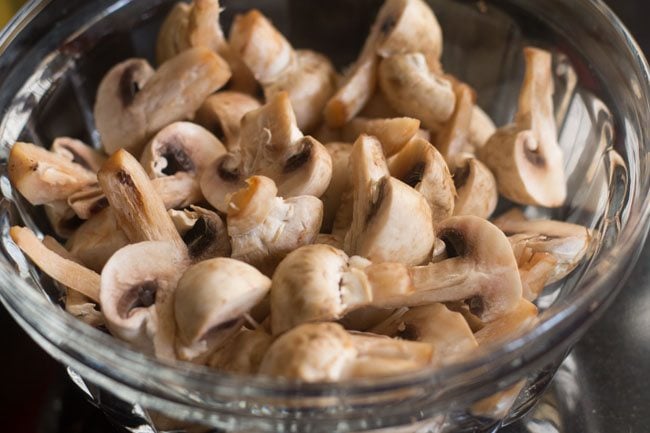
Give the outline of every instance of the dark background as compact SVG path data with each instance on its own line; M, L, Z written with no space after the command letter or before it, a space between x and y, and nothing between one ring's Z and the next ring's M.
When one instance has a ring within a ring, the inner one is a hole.
M564 365L542 403L525 421L506 429L507 433L540 432L636 433L650 431L650 372L647 365L650 358L650 272L647 267L650 256L650 247L646 247L640 261L626 286L613 306L576 347L569 361ZM0 305L0 424L0 431L11 433L110 433L118 431L112 429L102 414L86 401L80 391L69 381L63 368L52 360L25 334ZM650 52L650 28L648 24L646 0L613 0L608 3L628 27L646 53Z

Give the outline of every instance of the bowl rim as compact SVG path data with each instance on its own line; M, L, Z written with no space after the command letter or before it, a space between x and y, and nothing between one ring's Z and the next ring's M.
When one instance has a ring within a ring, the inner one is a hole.
M454 378L462 378L461 384L481 385L486 369L491 370L502 383L513 383L516 372L527 366L538 365L548 358L551 352L538 353L534 343L552 337L562 340L576 337L577 329L583 329L593 318L589 313L602 309L618 290L630 273L648 233L650 214L650 191L646 183L642 196L634 197L640 204L634 208L620 234L615 246L592 268L581 283L581 294L553 315L546 318L530 331L516 339L466 362L437 369L427 369L414 373L388 378L355 380L340 384L309 384L278 379L232 375L185 363L167 364L130 348L127 344L82 323L48 301L15 271L14 267L4 260L0 261L0 299L22 326L32 328L30 333L41 345L52 345L58 348L57 358L90 375L103 365L111 367L102 369L101 374L106 384L140 389L151 393L155 398L184 405L193 403L192 398L182 399L179 393L166 390L167 384L176 383L182 372L182 383L190 389L221 397L227 396L236 398L281 397L291 400L329 396L364 396L383 390L407 389L414 386L451 387L456 385ZM640 48L616 15L600 0L577 0L593 7L593 12L601 15L612 25L635 59L639 74L644 78L641 92L650 98L650 69ZM14 39L52 0L30 0L0 33L0 55L4 52ZM57 341L64 336L83 343L77 348ZM145 373L149 375L149 390L139 386ZM650 134L640 133L641 144L650 139ZM625 261L604 259L626 257ZM645 111L650 112L647 100ZM628 200L633 206L631 194ZM597 280L593 274L601 274ZM5 207L10 204L3 199ZM494 375L488 380L495 381Z

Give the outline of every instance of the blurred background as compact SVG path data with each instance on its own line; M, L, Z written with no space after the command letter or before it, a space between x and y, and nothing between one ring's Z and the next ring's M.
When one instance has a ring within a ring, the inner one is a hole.
M650 247L646 246L638 265L619 298L607 313L576 347L561 369L541 404L523 421L507 428L503 433L625 433L650 431L650 372L646 369L650 358L650 303L646 294L650 285L650 270L645 265L650 259ZM69 380L64 369L43 352L22 330L0 304L0 340L3 344L0 350L0 432L17 433L118 433L122 431L110 425L104 415L85 400L82 394ZM650 28L647 24L647 2L640 0L609 0L609 5L628 27L646 53L650 53ZM23 0L0 0L0 27L4 26L24 2Z

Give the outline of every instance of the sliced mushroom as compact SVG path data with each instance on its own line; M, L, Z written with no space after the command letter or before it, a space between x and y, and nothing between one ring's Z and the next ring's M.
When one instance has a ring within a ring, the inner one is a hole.
M437 303L430 305L406 309L401 309L386 320L372 328L370 332L410 341L417 341L427 343L433 346L434 352L434 365L448 365L464 358L479 346L469 326L461 314L450 310L443 304Z
M67 202L63 200L59 200L46 204L44 207L45 214L50 224L56 235L64 239L69 239L83 222L77 215L74 209L69 206Z
M525 299L521 299L515 308L506 314L496 320L486 324L475 334L476 340L480 346L490 346L504 343L508 339L520 334L529 329L537 322L538 311L536 306Z
M189 262L173 243L158 241L151 241L128 245L117 251L106 264L102 271L101 278L100 299L107 326L113 335L132 344L139 349L154 354L159 358L169 360L176 359L175 349L176 329L174 321L174 300L177 284Z
M109 205L108 201L102 190L98 185L94 184L70 195L67 201L68 205L80 219L87 220L104 209Z
M189 19L192 6L183 2L179 2L174 5L162 24L158 33L156 45L156 59L158 64L162 64L180 53L190 48L188 33Z
M228 91L223 91L210 96L205 101L196 113L194 120L212 133L220 140L224 142L229 151L233 151L238 146L240 131L240 124L243 116L249 112L260 108L260 103L252 97L243 93Z
M202 208L197 206L192 206L188 209L180 211L169 211L176 228L187 246L190 259L195 263L214 258L221 257L228 257L231 253L231 247L227 232L226 227L219 215L214 212Z
M352 143L356 141L360 135L364 134L376 137L381 142L386 159L398 153L419 131L420 120L404 117L400 118L382 119L370 119L358 117L350 121L342 130L342 140L348 142Z
M272 282L252 266L229 258L214 258L197 264L187 269L178 283L174 299L174 314L178 333L177 352L181 359L192 360L208 354L226 342L227 338L237 332L242 324L241 317L266 297Z
M428 365L432 357L432 348L428 344L395 340L385 337L370 334L348 333L340 325L332 323L302 325L286 333L273 343L264 357L259 372L263 375L312 382L336 382L347 379L369 377L380 377L415 371Z
M17 190L33 205L39 205L67 199L71 194L97 181L94 173L62 156L30 143L17 142L12 146L8 161L8 177Z
M245 115L242 121L239 152L228 154L216 160L206 171L201 179L201 188L208 202L221 212L227 212L227 197L243 187L245 179L253 175L261 175L269 177L276 183L279 193L283 197L306 195L320 196L326 190L331 178L332 164L331 158L323 145L311 137L305 137L297 127L296 120L287 93L283 92L276 95L264 106Z
M53 279L65 286L70 288L86 296L95 302L100 302L100 279L98 274L91 270L71 260L65 258L43 245L42 243L29 228L15 226L10 229L10 235L15 244L38 266L40 270L48 275Z
M456 103L456 96L449 80L430 72L425 56L420 53L411 53L396 55L383 59L379 67L379 83L386 98L395 109L403 115L420 119L424 127L432 131L437 131L452 117Z
M346 75L342 85L326 106L325 117L328 124L332 127L341 127L358 114L370 99L375 91L377 79L378 56L387 57L402 53L421 52L437 62L442 52L442 32L435 16L430 8L421 0L387 0L379 12L357 61Z
M410 267L400 263L372 263L359 257L349 258L344 252L325 245L305 246L289 254L279 265L274 275L271 293L271 313L273 334L279 334L301 323L336 320L353 310L365 306L384 308L394 308L425 305L437 302L464 301L469 305L470 311L485 322L493 321L514 309L522 297L522 288L516 261L507 238L499 229L485 220L471 216L449 218L438 226L437 236L447 244L449 258L429 265Z
M424 197L430 208L434 226L441 221L453 215L456 192L453 179L444 158L431 143L419 138L414 138L395 156L389 161L389 167L391 174L416 190Z
M223 371L236 374L256 374L264 356L273 342L272 336L262 329L251 330L246 328L241 328L224 346L216 350L210 357L208 364L211 367Z
M341 204L341 197L347 191L351 190L351 184L349 170L349 159L352 147L349 143L333 142L335 143L328 143L325 147L329 153L332 160L332 173L331 180L326 190L321 197L323 204L323 222L321 231L325 233L331 233L336 215Z
M261 176L254 176L246 180L247 186L231 196L228 209L227 227L232 247L232 257L252 265L267 275L271 275L280 261L290 252L304 245L313 243L319 231L322 222L323 206L320 200L311 196L301 196L284 199L277 196L277 188L271 179Z
M434 239L431 210L425 198L406 184L391 176L387 167L380 143L373 137L362 135L354 145L350 157L350 168L354 193L354 203L352 224L345 239L345 250L350 254L356 254L377 262L397 261L409 264L419 264L426 261L431 251Z
M122 230L131 242L152 241L167 241L177 246L178 250L186 253L186 247L174 226L161 199L157 194L150 180L142 167L132 155L121 148L108 159L98 174L99 183L110 204L112 212Z
M82 166L88 170L96 173L100 168L106 159L105 155L79 140L67 137L60 137L55 139L50 150L54 153L62 156L73 162Z
M524 298L530 301L537 299L548 284L556 270L558 261L552 254L544 252L536 252L526 244L532 239L530 235L522 234L509 237L512 244L514 253L518 263Z
M209 95L223 86L231 76L231 72L226 62L219 56L206 48L200 47L187 50L166 62L154 73L146 61L137 59L128 60L111 69L101 82L98 90L94 112L96 123L106 152L112 154L122 147L135 155L139 155L147 140L161 129L173 122L187 118L195 112Z
M470 145L473 147L474 151L476 151L484 146L490 138L496 131L496 126L488 114L477 105L474 106L470 124L468 140Z
M518 111L514 123L498 130L478 153L479 157L492 171L496 178L500 193L505 197L517 203L550 207L559 207L565 202L567 191L564 170L563 155L557 141L557 130L555 122L552 97L553 93L553 78L551 68L551 54L543 50L534 48L525 48L524 53L526 60L526 72L519 99Z
M370 330L391 317L395 313L394 309L377 308L370 306L366 306L352 311L347 314L341 319L338 322L349 330L365 332L370 332ZM371 331L378 334L380 332Z
M436 141L436 146L447 162L450 162L468 147L471 124L475 107L474 103L475 97L474 91L467 85L461 83L453 87L456 98L456 102L453 114L449 120L438 133Z
M461 154L456 156L450 165L457 194L454 209L454 215L474 215L486 219L490 217L496 208L498 201L498 192L495 178L489 169L477 159L470 155L466 154Z
M358 117L370 119L376 119L397 118L401 115L390 104L379 87L376 90L370 99L359 113Z

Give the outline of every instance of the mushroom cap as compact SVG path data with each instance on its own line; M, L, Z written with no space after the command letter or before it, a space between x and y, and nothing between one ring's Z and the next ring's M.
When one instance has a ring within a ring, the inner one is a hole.
M30 143L18 142L12 146L8 161L8 177L17 190L33 205L45 204L60 200L66 200L73 193L89 185L96 183L97 179L94 173L62 156Z
M452 164L453 178L457 194L454 210L454 215L474 215L486 219L490 217L496 208L498 201L498 192L495 178L490 170L482 163L471 155L463 154L458 156Z
M456 104L456 96L449 80L430 72L425 56L421 53L397 54L396 55L383 59L379 66L379 84L386 98L395 109L403 115L419 119L426 128L435 131L439 130L442 124L451 118Z
M351 189L351 184L349 172L349 157L353 146L348 143L333 142L325 145L325 147L329 153L332 161L332 173L331 180L326 190L321 197L323 204L324 212L322 230L326 233L331 232L337 212L341 204L341 200L343 193Z
M125 246L115 253L104 266L101 276L100 301L107 325L112 334L148 352L154 352L158 358L175 359L174 347L175 329L173 310L174 293L178 280L187 266L187 257L180 254L175 245L165 242L144 242Z
M51 151L54 153L65 157L69 160L82 166L88 170L96 173L100 169L101 165L106 161L106 156L83 142L69 137L57 137L52 144Z
M405 117L391 118L371 119L358 117L351 120L342 130L342 141L354 143L362 133L375 137L381 142L386 159L398 153L419 131L420 125L420 120Z
M236 260L227 258L214 258L194 265L187 269L178 283L174 300L174 313L180 342L184 345L191 345L206 337L207 334L232 320L239 318L262 300L268 292L271 286L271 280L251 266Z

